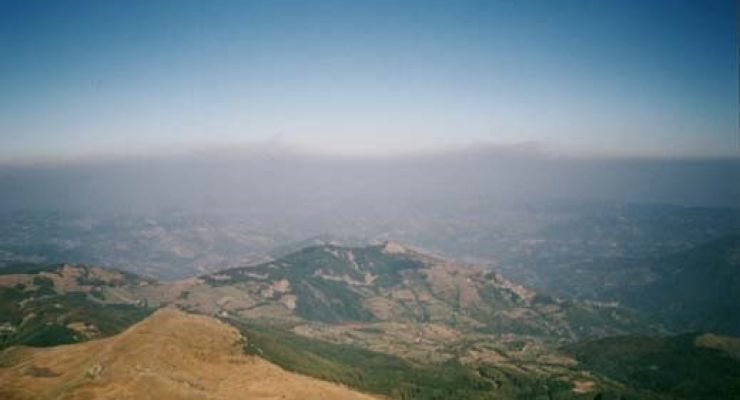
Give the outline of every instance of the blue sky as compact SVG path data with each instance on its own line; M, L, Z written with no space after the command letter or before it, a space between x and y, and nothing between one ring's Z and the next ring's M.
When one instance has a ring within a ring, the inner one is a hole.
M0 159L20 159L162 153L276 142L322 151L349 154L383 154L469 144L534 142L553 152L571 154L662 156L725 156L738 154L738 75L736 11L734 1L317 1L0 1Z

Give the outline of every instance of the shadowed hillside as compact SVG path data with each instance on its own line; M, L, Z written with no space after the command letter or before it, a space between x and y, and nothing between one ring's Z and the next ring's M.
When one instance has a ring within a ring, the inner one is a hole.
M549 291L565 296L609 302L615 302L640 312L645 317L661 322L672 330L681 332L706 331L736 335L740 334L740 281L740 235L727 235L694 247L665 256L634 258L621 257L599 258L588 261L564 264L539 269L540 280Z

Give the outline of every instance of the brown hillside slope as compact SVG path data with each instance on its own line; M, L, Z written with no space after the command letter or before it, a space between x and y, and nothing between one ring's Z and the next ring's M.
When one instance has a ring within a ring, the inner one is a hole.
M10 348L0 355L0 398L5 399L212 399L370 399L374 398L337 385L288 372L260 358L242 354L242 337L236 329L214 318L188 314L173 308L165 308L116 336L84 343L46 348Z

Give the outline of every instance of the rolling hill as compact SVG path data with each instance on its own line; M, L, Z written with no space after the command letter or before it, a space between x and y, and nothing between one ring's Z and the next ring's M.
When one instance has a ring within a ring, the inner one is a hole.
M37 346L48 346L77 342L118 333L151 313L144 300L132 295L132 289L140 290L146 285L156 285L153 281L120 271L102 268L63 264L47 266L29 265L17 265L0 270L0 348L18 344Z
M258 357L244 354L242 336L236 329L213 318L183 313L173 308L164 308L117 335L84 343L48 348L15 347L0 354L0 381L4 382L0 390L0 398L7 399L64 398L73 399L130 399L153 398L182 399L305 399L368 399L375 398L338 385L288 372Z
M223 271L201 277L200 283L185 290L178 303L196 310L250 319L266 318L291 324L299 323L322 324L400 324L412 329L439 324L459 330L482 333L511 334L562 338L569 340L585 337L596 337L640 330L643 324L621 309L605 304L573 302L540 295L485 268L457 264L419 252L394 242L386 242L379 245L360 247L345 247L328 244L309 247L268 263Z
M197 376L193 366L209 353L250 354L249 365L269 362L294 373L394 399L689 399L698 394L730 393L736 383L721 370L734 371L735 363L722 354L735 354L735 339L703 335L703 346L696 351L664 343L682 343L680 337L655 336L666 332L615 304L568 300L546 296L513 282L486 268L457 264L391 241L375 245L352 247L321 243L283 255L272 261L173 282L160 282L112 269L66 264L48 266L18 265L0 270L3 347L7 347L0 357L0 378L11 382L7 393L22 396L25 385L65 396L123 396L127 388L118 379L150 384L163 392L196 399L217 380L224 382L241 367L217 360L215 368L227 375ZM683 376L679 362L712 371L719 366L712 393L698 385L676 389L672 376ZM643 352L656 342L659 366L667 372L664 386L649 386L639 379L651 357ZM159 358L147 341L159 343L178 356L177 362ZM112 345L134 353L135 368L108 350ZM67 348L88 356L84 366L64 355ZM153 366L149 377L140 375L142 362ZM227 385L213 390L229 399L231 387ZM103 371L116 371L109 380L94 378ZM208 317L196 317L172 310L171 306ZM221 328L200 335L200 325ZM110 355L101 368L96 354ZM48 350L16 346L56 346ZM593 357L603 350L609 359ZM137 348L150 349L149 354L139 354ZM622 345L634 339L638 345Z

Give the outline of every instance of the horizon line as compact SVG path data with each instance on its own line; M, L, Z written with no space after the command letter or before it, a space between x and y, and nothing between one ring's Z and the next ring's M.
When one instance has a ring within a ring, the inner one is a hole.
M50 166L119 163L138 161L173 161L220 159L224 161L234 161L258 158L289 158L309 160L342 161L393 161L416 160L439 157L501 155L544 160L563 161L665 161L740 161L740 146L734 152L725 154L695 153L664 153L634 152L558 150L534 141L504 142L482 141L451 145L421 146L416 149L400 148L370 151L348 151L324 149L271 139L264 141L243 142L234 144L214 144L197 147L193 146L175 146L164 149L151 149L142 151L85 153L65 155L55 155L47 154L6 157L0 156L0 167Z

